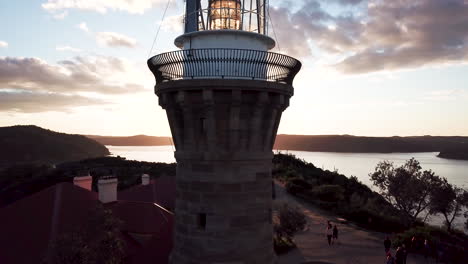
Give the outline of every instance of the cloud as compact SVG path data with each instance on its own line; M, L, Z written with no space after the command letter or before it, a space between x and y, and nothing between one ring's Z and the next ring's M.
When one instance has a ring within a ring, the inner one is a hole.
M279 34L275 35L277 48L283 52L289 55L293 56L306 57L312 55L311 49L307 44L305 31L299 25L292 21L292 17L289 13L287 8L283 7L284 8L272 8L270 11L270 15L272 19L274 32Z
M111 47L120 47L135 48L137 45L137 41L134 39L125 35L113 32L98 32L96 35L96 39L99 44Z
M166 3L166 0L92 0L94 1L86 0L48 0L47 3L42 3L42 8L50 12L55 12L66 9L77 9L81 10L94 11L102 14L106 13L110 10L125 11L132 14L142 14L146 11L152 8L161 4Z
M66 95L58 93L42 92L36 92L25 90L4 90L0 89L0 112L12 112L35 113L54 111L67 111L71 108L77 107L106 104L107 102L98 99L75 95Z
M78 28L85 32L89 32L90 31L86 23L84 22L83 22L79 24L78 23L77 28Z
M96 57L77 57L71 60L61 61L56 65L52 65L43 60L36 58L0 57L0 89L15 89L42 92L66 93L91 92L101 94L114 94L135 93L144 91L143 86L136 83L129 82L136 70L130 62L119 58L111 57L98 56Z
M365 1L365 0L330 0L335 2L336 2L343 5L356 5L361 3ZM327 0L327 1L331 1L329 0Z
M179 33L183 32L184 27L183 22L183 15L175 15L173 16L168 17L161 23L161 27L163 31L174 33Z
M323 9L319 1L309 0L296 12L284 7L277 12L273 11L271 15L277 29L279 41L282 47L286 47L292 55L303 57L311 55L314 47L318 48L323 53L335 55L341 59L337 61L335 67L342 72L353 74L421 67L428 65L464 63L468 62L468 2L464 0L421 0L367 1L367 6L359 5L360 12L352 12L346 11L340 14L332 14ZM358 4L365 1L341 0L334 1L343 4ZM313 45L306 44L309 39Z
M0 48L6 48L10 45L8 43L4 41L0 41Z
M95 37L97 42L101 45L111 47L119 47L134 48L138 46L138 44L136 40L135 39L120 33L112 32L101 32L93 33L89 28L85 22L79 23L76 27L87 33L93 34Z
M68 11L65 10L65 11L58 13L53 14L53 18L58 20L62 20L68 15Z
M56 49L58 51L71 52L75 52L77 53L82 51L81 49L70 47L72 46L57 46Z

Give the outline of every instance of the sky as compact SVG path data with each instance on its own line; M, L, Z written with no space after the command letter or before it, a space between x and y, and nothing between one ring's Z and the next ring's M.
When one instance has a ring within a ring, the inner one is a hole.
M276 40L277 46L273 51L293 56L304 64L294 83L295 94L282 118L278 134L348 134L366 136L468 135L468 0L294 0L270 0L270 36ZM43 0L11 1L1 0L0 6L0 126L33 125L67 133L124 136L140 134L169 137L170 131L165 112L159 105L154 90L155 79L146 66L147 58L156 54L177 49L172 41L183 33L182 20L184 0L171 0L164 22L161 18L169 0ZM161 30L152 50L153 41L160 25Z

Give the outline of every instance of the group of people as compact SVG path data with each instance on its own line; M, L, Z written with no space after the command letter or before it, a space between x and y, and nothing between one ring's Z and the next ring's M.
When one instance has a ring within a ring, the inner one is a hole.
M384 245L386 256L386 264L406 264L407 259L408 251L405 244L404 243L401 247L397 247L397 249L395 253L395 256L392 256L390 249L392 244L390 238L389 239L388 235L384 241Z
M331 222L329 221L327 221L326 234L329 247L330 246L334 244L335 242L338 243L338 229L336 225L332 226Z

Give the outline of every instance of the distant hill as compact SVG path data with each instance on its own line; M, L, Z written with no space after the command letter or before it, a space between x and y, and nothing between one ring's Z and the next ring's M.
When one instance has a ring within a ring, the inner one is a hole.
M277 135L274 148L284 150L314 151L321 152L337 152L360 153L385 153L400 152L404 153L415 152L440 152L444 153L439 157L449 158L456 155L462 159L468 157L468 137L443 137L435 136L399 137L363 137L347 135L325 135L319 136L297 135Z
M86 137L90 138L104 145L121 146L157 146L172 145L170 137L156 137L152 136L140 135L124 137L98 136L94 135L86 135Z
M83 136L60 133L34 126L13 126L11 127L0 127L0 167L4 167L18 164L29 163L34 163L53 164L62 162L79 160L89 158L100 157L105 156L110 154L106 147L93 140Z
M397 137L366 137L347 135L277 135L274 148L282 150L314 151L321 152L369 153L394 153L399 152L403 153L420 152L441 152L440 157L452 159L464 159L468 160L468 137L463 137L455 136L451 137L431 136ZM95 140L104 145L125 146L153 146L172 145L171 137L157 137L141 135L125 137L91 136L86 136Z

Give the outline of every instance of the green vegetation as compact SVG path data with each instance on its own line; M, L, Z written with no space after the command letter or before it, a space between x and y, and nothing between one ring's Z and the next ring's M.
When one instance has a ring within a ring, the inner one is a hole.
M445 220L445 224L449 233L452 229L452 224L455 219L461 215L462 208L468 207L468 192L449 183L446 178L440 177L430 170L423 170L418 161L413 158L409 160L400 167L395 167L392 162L385 161L378 163L374 173L370 174L371 180L381 191L381 193L386 200L399 209L403 221L409 226L413 226L421 214L426 213L425 219L430 215L440 214L444 216Z
M418 226L409 229L401 233L399 233L392 243L395 248L404 244L405 244L411 253L428 254L428 257L438 258L437 253L441 250L444 252L443 256L439 258L439 263L465 264L468 257L468 253L465 249L468 243L466 235L460 232L452 232L450 233L443 229L431 226ZM429 252L425 252L423 243L426 239L428 242L429 248Z
M278 216L274 220L274 248L276 253L279 254L285 253L296 246L293 240L294 235L298 232L304 229L307 223L305 215L296 207L294 207L286 203L282 203L277 205L276 211Z
M33 163L40 164L54 164L62 162L78 160L89 158L105 156L110 155L106 147L91 139L80 135L74 135L59 133L33 126L14 126L12 127L0 127L0 168L10 166L17 164Z
M98 177L102 176L113 175L117 177L119 182L118 186L119 190L125 189L138 184L141 182L141 174L146 173L155 178L164 175L175 175L175 164L158 163L131 161L118 157L104 157L102 158L96 158L79 161L60 164L55 167L49 165L27 164L17 165L1 170L0 171L0 207L1 207L53 185L62 182L73 182L73 177L85 175L89 172L93 179L93 188L97 191L97 183Z
M273 177L285 183L288 192L303 199L308 202L334 213L367 228L379 231L392 232L398 232L405 228L398 217L399 211L389 203L380 195L358 181L356 177L349 178L336 172L332 172L315 167L313 164L298 159L291 155L277 154L273 160L274 169L273 172Z
M442 183L437 186L435 186L431 193L431 197L430 212L433 214L439 214L443 215L448 232L452 232L452 225L455 219L461 216L462 209L468 207L468 192L465 190L448 183L446 179L442 179Z
M430 170L423 170L418 161L413 158L409 160L402 166L395 168L393 163L387 161L379 162L376 167L374 173L370 174L370 178L374 185L378 187L381 191L382 196L390 203L399 209L403 221L410 226L414 224L420 215L428 210L432 200L431 195L433 190L442 183L442 179Z
M101 158L87 159L82 161L65 163L58 165L57 169L63 170L70 177L79 176L85 173L89 172L92 177L93 175L93 188L97 189L97 179L102 176L107 176L112 175L118 178L118 189L123 190L140 183L142 174L147 173L153 178L159 177L163 175L176 175L176 168L175 163L171 164L163 163L143 162L139 161L127 160L121 157L103 157Z
M98 205L95 209L91 211L89 219L80 227L70 232L62 234L51 245L50 252L52 253L45 262L48 264L119 264L124 263L125 251L125 243L120 232L121 221L114 217L110 209L105 209L102 205Z
M273 175L276 179L286 183L286 191L314 205L343 217L367 229L390 233L398 233L397 238L393 243L394 247L405 244L410 247L414 252L423 253L422 244L426 238L434 252L441 249L445 252L446 263L465 263L468 258L468 253L464 249L468 247L468 237L462 232L453 230L452 225L455 218L462 215L462 210L466 209L468 198L467 192L450 184L442 177L437 176L430 170L423 171L420 165L414 158L399 167L394 167L392 163L382 162L377 165L375 172L370 175L373 182L381 191L381 195L371 190L352 176L348 178L338 173L317 168L312 164L296 158L292 155L276 154L273 161L274 165ZM442 214L446 221L447 228L443 229L426 225L417 218L428 214ZM414 236L417 240L419 249L413 248L411 241Z

